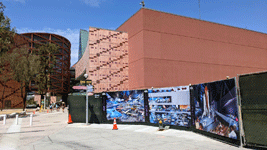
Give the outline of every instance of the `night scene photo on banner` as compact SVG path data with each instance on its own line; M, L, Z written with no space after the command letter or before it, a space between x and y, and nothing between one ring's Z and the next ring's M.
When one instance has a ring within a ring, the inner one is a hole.
M107 99L106 103L107 105L107 120L112 120L116 118L118 122L145 122L144 111L144 91L142 90L131 90L133 91L128 91L110 92L106 93Z
M222 136L228 137L234 139L238 139L239 132L238 115L237 100L235 84L235 79L224 80L215 82L193 85L194 94L194 110L195 114L194 118L194 122L196 129L202 130Z

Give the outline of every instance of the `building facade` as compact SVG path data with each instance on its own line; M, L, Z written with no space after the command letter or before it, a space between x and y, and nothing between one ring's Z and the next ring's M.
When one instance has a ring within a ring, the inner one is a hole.
M15 43L14 44L14 48L20 48L24 46L28 47L30 51L38 46L36 45L42 44L49 43L47 42L53 43L59 47L59 53L55 54L57 61L56 65L53 70L55 71L50 75L52 85L47 91L62 96L62 98L65 102L70 89L70 51L71 45L69 41L65 38L61 36L55 34L43 33L25 33L23 34L16 34L14 38ZM0 99L3 99L3 105L0 101L0 108L14 108L23 108L23 100L21 97L20 83L15 81L11 80L4 82L0 80ZM30 91L36 91L38 90L36 85L33 80L30 85ZM42 97L36 95L35 99L40 99ZM21 92L25 92L24 88Z
M267 71L267 34L257 32L210 22L190 18L168 13L142 8L119 27L118 26L117 30L128 32L129 58L129 89L135 89L157 87L179 86L184 85L201 83L224 79L227 77L225 76L234 77L240 74L263 71Z
M21 96L25 91L25 89L20 90L20 83L17 82L13 80L4 81L1 77L2 76L0 73L0 108L6 109L11 108L23 108L23 99ZM29 47L29 43L27 39L24 37L18 34L15 34L14 39L14 45L12 49L17 48L25 47Z
M80 60L82 56L83 55L87 45L89 33L88 31L80 29L82 30L80 30L79 39L79 49L78 56L78 60Z
M28 39L29 43L30 49L34 49L37 45L42 44L48 43L52 43L58 46L59 48L59 53L55 54L57 62L55 68L54 66L53 72L50 77L51 79L51 86L48 90L48 92L56 93L59 94L66 95L69 93L70 83L70 61L71 45L68 39L65 38L61 36L55 34L45 33L23 33L22 35ZM37 90L37 86L35 86L35 83L31 83L31 85L30 90L33 91Z
M88 74L88 79L92 80L92 83L94 87L94 92L110 91L115 90L128 90L128 34L124 32L103 29L91 27L90 26L89 31L88 40L86 49L82 57L75 65L75 77L77 78L85 73Z
M89 38L84 55L76 65L76 78L85 73L89 74L88 79L92 79L97 92L122 90L131 89L144 89L149 88L178 86L203 83L235 77L239 74L267 71L267 34L257 32L230 26L209 22L145 8L142 8L132 16L114 31L110 31L97 28L89 28ZM124 71L119 74L115 74L120 67ZM125 82L128 84L122 85L116 84L119 82L124 84Z

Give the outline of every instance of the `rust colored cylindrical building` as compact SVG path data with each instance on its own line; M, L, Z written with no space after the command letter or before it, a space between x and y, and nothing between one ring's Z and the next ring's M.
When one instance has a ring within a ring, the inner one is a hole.
M6 109L11 108L22 108L23 106L23 99L21 96L21 92L25 92L25 88L21 91L20 87L20 83L10 79L6 80L4 79L3 81L2 75L5 74L5 76L7 72L5 72L2 74L0 74L0 108ZM13 39L14 41L11 47L10 51L11 51L16 48L28 47L29 46L28 41L26 38L19 34L15 34Z
M70 86L70 70L69 72L70 66L70 62L71 44L69 40L61 36L55 34L45 33L23 33L22 35L28 39L30 48L31 49L35 48L38 44L52 43L58 46L59 48L59 53L54 54L56 57L57 61L56 65L53 70L55 71L51 75L51 82L52 86L50 87L48 92L63 94L68 94ZM31 90L37 90L35 86L31 86ZM35 83L31 84L34 85L34 84Z

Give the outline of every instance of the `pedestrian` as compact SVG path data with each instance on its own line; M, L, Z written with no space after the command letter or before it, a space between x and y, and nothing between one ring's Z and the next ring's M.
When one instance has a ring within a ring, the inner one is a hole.
M50 106L50 112L52 112L53 106L52 108L52 104L51 102L49 108Z
M59 111L59 107L57 103L56 102L56 107L57 111Z
M64 101L63 103L62 101L62 110L64 114L65 105Z

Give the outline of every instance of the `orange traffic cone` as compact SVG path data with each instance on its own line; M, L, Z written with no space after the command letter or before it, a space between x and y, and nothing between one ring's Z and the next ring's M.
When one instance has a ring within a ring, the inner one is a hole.
M49 113L49 110L47 110L47 113Z
M69 114L68 124L74 123L73 122L71 118L71 114Z
M116 120L116 118L114 118L113 129L111 130L118 130Z
M35 111L33 111L33 114L35 114Z

